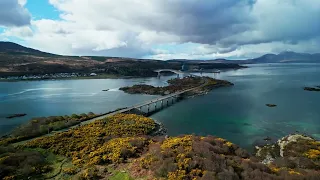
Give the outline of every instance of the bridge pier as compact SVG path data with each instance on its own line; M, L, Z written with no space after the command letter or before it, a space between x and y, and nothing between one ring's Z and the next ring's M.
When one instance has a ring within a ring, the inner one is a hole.
M161 108L163 108L163 100L161 100Z
M149 113L150 109L150 105L148 103L147 108L147 113Z
M157 101L155 104L155 110L157 110Z
M161 74L162 73L158 72L157 78L160 79L161 75Z

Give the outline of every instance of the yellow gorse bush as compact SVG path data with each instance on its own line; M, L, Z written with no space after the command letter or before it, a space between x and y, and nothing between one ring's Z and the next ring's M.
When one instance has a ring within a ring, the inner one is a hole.
M73 164L78 166L89 165L95 165L103 163L112 163L123 162L128 157L137 153L137 148L134 144L134 141L144 145L148 143L147 138L137 137L137 136L150 134L155 128L155 122L151 119L143 116L131 114L118 114L102 120L98 120L92 123L61 133L55 134L56 135L36 139L27 143L25 147L48 149L56 154L65 155L72 158Z
M125 157L125 153L130 155L131 154L135 154L136 152L137 147L134 146L130 143L133 141L139 141L144 143L147 139L139 137L137 138L131 137L127 137L125 138L118 138L112 139L109 141L105 143L98 149L97 150L90 153L90 157L93 158L97 158L101 159L106 162L118 163L123 161Z
M186 152L190 152L192 149L192 135L187 135L189 136L177 137L171 137L167 139L163 142L161 146L162 150L168 149L172 149L175 153L177 152L179 147L184 148L182 149Z
M305 156L311 159L320 159L320 150L315 149L311 149L305 153L304 154Z

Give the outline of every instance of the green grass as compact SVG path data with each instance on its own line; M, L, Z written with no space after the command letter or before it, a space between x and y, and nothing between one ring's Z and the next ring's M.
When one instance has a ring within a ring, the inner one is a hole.
M60 155L56 155L49 151L44 149L38 148L30 149L32 148L25 148L25 150L30 151L37 151L44 155L46 157L46 161L49 163L53 170L50 172L44 175L45 178L49 178L55 176L55 175L59 175L61 174L61 170L66 167L70 167L73 166L71 162L71 160L69 160L65 157Z

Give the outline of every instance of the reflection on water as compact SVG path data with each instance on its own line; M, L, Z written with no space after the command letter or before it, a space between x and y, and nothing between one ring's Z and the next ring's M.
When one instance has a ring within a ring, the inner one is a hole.
M246 148L268 136L275 138L297 131L307 133L320 139L320 93L304 91L302 87L320 85L320 65L310 64L266 64L262 65L250 65L250 68L225 72L215 75L219 78L228 80L234 83L234 87L223 88L212 91L208 95L182 101L152 116L156 120L164 123L168 130L169 135L190 134L206 135L210 134L223 137ZM130 95L117 90L121 87L141 83L159 86L167 85L166 80L176 76L171 77L153 78L129 79L89 80L45 81L0 83L0 134L4 134L32 117L89 112L102 113L121 107L125 107L155 98L155 96L141 95ZM6 119L7 114L28 113L26 117L14 119ZM266 107L267 103L279 105L274 108ZM213 77L213 74L202 74ZM111 89L105 93L104 89Z

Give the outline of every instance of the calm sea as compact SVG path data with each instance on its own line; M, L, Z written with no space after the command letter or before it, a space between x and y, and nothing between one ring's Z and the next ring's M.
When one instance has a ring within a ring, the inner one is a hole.
M267 136L275 138L297 131L309 134L320 139L320 93L304 91L303 86L320 86L320 64L264 64L262 65L250 65L250 68L220 73L215 76L211 74L202 74L234 82L235 86L215 90L206 95L182 101L152 116L156 120L162 122L168 130L168 135L191 134L206 135L210 134L225 138L245 148L250 147L255 143L260 141ZM141 95L129 95L118 90L119 87L142 83L160 86L166 85L166 81L173 77L129 79L85 80L41 81L19 82L0 82L0 135L10 132L14 128L34 117L57 115L70 115L74 113L92 112L101 113L135 104L155 98L157 96ZM26 112L27 116L13 119L5 119L7 115ZM276 108L268 108L265 103L277 104ZM111 89L107 92L103 92L104 89Z

